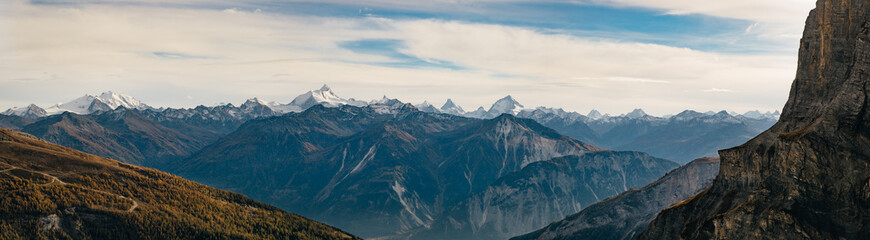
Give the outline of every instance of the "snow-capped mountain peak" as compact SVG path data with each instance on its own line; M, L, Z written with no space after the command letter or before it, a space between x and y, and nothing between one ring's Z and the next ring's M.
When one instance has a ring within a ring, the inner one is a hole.
M408 111L412 109L417 110L414 106L410 104L406 104L402 102L397 99L392 99L385 96L381 99L372 101L368 106L377 112L383 114L394 114L405 111Z
M7 110L3 114L7 115L11 115L34 119L48 115L47 112L43 109L39 107L34 104L31 104L25 107L14 107Z
M488 114L492 117L498 116L505 113L515 115L525 108L524 106L515 100L508 94L507 96L495 102L489 109Z
M47 114L56 114L66 112L71 112L79 114L89 114L98 111L115 109L122 106L126 108L143 110L154 109L131 96L125 94L108 91L100 94L99 96L87 95L77 98L69 102L55 105L46 109Z
M152 108L144 104L140 101L131 96L111 91L108 91L95 98L108 105L110 108L114 109L121 106L126 107L124 108L138 109L142 110Z
M56 114L61 113L66 111L81 114L85 114L89 113L88 108L96 99L94 96L88 95L83 96L66 103L60 103L46 109L49 114Z
M447 99L447 100L441 108L440 107L441 112L442 112L455 115L461 115L465 113L465 110L460 107L453 102L452 99Z
M358 101L351 99L343 99L336 95L325 83L320 89L306 92L296 97L289 105L298 107L301 112L315 105L321 104L327 107L337 107L341 105L346 105L363 106L367 104L364 102ZM289 110L293 107L283 107Z
M239 106L251 106L262 105L266 106L270 105L266 102L256 97L246 100L246 102Z

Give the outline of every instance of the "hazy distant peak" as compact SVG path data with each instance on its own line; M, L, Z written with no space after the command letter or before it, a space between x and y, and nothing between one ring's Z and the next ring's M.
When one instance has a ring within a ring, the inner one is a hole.
M702 113L692 110L685 110L674 116L675 119L679 120L683 120L692 119L704 116L713 115L713 114Z
M604 117L600 112L594 109L592 109L587 115L587 117L594 120L601 119L603 117Z
M638 108L639 109L635 109L631 112L625 115L627 117L631 119L644 118L642 117L648 116L642 109Z
M437 108L427 101L424 101L424 102L414 106L419 110L419 111L431 113L441 113L441 111Z
M423 101L423 102L418 105L420 106L434 106L426 100Z
M748 111L745 113L741 115L748 118L757 119L778 119L780 114L778 110L774 112L766 111L768 112L763 113L757 110L751 110L753 111Z
M480 107L474 111L463 114L464 116L472 118L488 118L488 113L482 106Z

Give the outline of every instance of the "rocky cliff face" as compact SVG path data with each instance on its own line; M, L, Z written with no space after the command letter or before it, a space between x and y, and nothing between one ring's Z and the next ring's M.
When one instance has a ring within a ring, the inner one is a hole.
M632 189L614 197L603 200L580 211L537 231L513 238L511 240L558 240L567 239L580 240L584 239L607 240L622 240L633 239L663 209L692 196L709 187L719 171L719 158L703 158L698 159L670 172L658 180L640 189Z
M870 74L870 0L820 0L808 17L800 51L798 72L780 121L767 131L739 147L721 151L721 170L712 187L689 200L678 204L662 212L640 235L639 239L854 239L864 239L870 236L870 130L870 114L867 110Z
M409 239L417 240L432 239L505 239L543 227L567 215L575 213L594 203L625 191L643 186L679 165L673 162L655 158L646 153L623 151L601 151L578 155L573 155L532 163L520 170L499 179L482 191L451 207L426 230L410 234ZM650 212L647 222L663 207ZM675 200L670 203L681 200L692 195L688 194L683 198Z

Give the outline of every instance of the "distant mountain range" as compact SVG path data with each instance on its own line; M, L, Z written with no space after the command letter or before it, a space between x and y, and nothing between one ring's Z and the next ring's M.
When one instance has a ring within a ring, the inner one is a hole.
M111 93L82 97L68 104L58 104L42 116L35 104L24 111L13 109L0 116L0 126L24 131L51 142L129 163L162 169L211 186L240 193L342 228L361 236L402 239L503 239L532 231L621 192L646 185L679 165L666 159L685 161L691 156L715 155L715 149L737 145L776 119L762 114L760 118L737 116L724 112L710 114L688 111L666 118L650 116L639 110L619 116L601 115L594 111L587 115L550 108L527 109L511 96L498 100L491 108L467 112L450 100L439 109L427 103L414 105L385 97L368 102L340 98L325 86L296 97L286 105L253 98L238 106L231 104L183 109L150 107L128 96ZM58 114L56 109L69 109ZM598 146L619 151L604 150Z
M412 105L389 101L362 107L344 105L334 108L316 105L303 112L248 121L238 129L170 168L171 172L208 185L242 193L252 197L342 228L365 237L487 239L490 235L505 238L538 228L597 201L628 189L643 186L679 165L673 162L636 152L610 152L562 135L531 120L518 118L508 114L485 120L421 112ZM551 209L548 213L532 218L524 216L523 212ZM442 232L457 225L466 232ZM551 176L560 177L534 184L527 181L540 181ZM562 187L546 187L535 184L548 184ZM537 201L539 197L553 201ZM579 186L585 190L571 190Z
M542 107L532 108L527 108L509 95L494 102L488 110L482 107L468 113L460 106L449 99L439 108L426 101L420 104L413 105L421 111L432 113L443 113L474 118L493 118L503 114L520 115L524 112L531 112L539 110L557 113L562 117L586 122L595 121L610 121L621 118L637 119L651 117L640 109L636 109L629 113L613 116L607 114L603 115L596 110L592 110L586 115L574 112L566 112L562 109ZM97 96L91 95L86 95L66 103L57 104L45 109L33 104L27 106L10 108L1 114L34 119L47 116L68 112L79 114L88 114L115 109L121 107L129 109L161 111L173 108L154 108L142 102L131 96L111 91L107 91ZM253 97L246 102L255 102L266 107L277 115L293 112L301 112L315 105L323 105L327 107L337 107L343 105L348 105L361 107L382 102L384 99L391 100L385 96L381 99L366 101L342 98L335 94L332 89L325 85L319 89L306 92L296 97L290 103L266 102ZM727 114L736 117L742 117L750 119L778 119L779 112L769 112L763 113L756 110L740 114L731 111ZM718 112L707 111L705 115L714 115ZM667 115L662 118L669 118L674 115Z
M449 99L439 108L427 102L415 105L418 110L430 113L441 113L472 118L489 119L505 114L532 119L563 134L604 148L647 152L656 156L685 163L697 157L716 156L718 150L738 145L771 126L778 118L779 112L768 112L750 111L741 115L724 111L703 113L687 110L681 113L664 117L650 116L640 109L617 116L603 115L594 109L585 115L556 108L526 108L510 95L498 100L487 110L482 107L469 113ZM20 129L38 119L67 112L75 113L80 115L99 114L121 108L139 110L141 114L170 128L183 127L177 125L191 125L205 127L215 133L203 138L208 141L234 130L245 121L259 117L277 116L288 113L304 111L315 105L334 107L346 105L359 107L404 104L400 100L387 98L369 101L340 98L325 84L322 88L304 93L296 97L289 103L266 102L255 98L250 99L240 106L229 104L209 107L203 106L188 109L154 108L126 95L113 92L108 92L95 96L87 95L66 103L43 109L35 105L9 109L0 116L0 127ZM128 158L118 157L122 161Z
M0 239L360 239L340 230L250 199L238 194L212 188L151 169L134 166L80 152L46 142L27 134L0 128Z
M768 117L757 119L739 115L735 116L723 111L711 114L688 110L666 118L650 116L639 109L623 116L611 117L602 116L594 119L576 113L566 112L559 109L538 108L530 111L521 111L517 116L535 120L564 134L602 147L619 150L631 150L647 152L655 156L673 160L684 163L698 157L716 157L718 150L740 145L766 129L776 122L776 118Z

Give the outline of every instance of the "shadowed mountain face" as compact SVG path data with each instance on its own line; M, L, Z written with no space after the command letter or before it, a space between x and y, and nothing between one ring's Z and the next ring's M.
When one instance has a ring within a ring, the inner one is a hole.
M28 118L18 116L10 115L6 115L0 114L0 128L4 128L16 130L19 130L23 127L36 121L36 120Z
M0 239L359 239L339 230L252 200L241 195L212 188L154 170L125 164L52 144L26 134L0 128Z
M664 211L639 235L639 239L864 239L870 236L870 142L870 119L868 89L870 66L870 37L867 33L870 25L870 0L820 0L808 17L799 53L798 71L780 121L767 131L741 146L719 152L722 158L720 174L710 188L689 200Z
M79 115L72 113L66 113L50 116L32 124L26 126L21 130L53 143L65 146L101 156L119 159L125 162L145 166L159 166L169 160L182 156L186 156L220 137L215 133L204 131L193 131L189 129L175 129L167 127L148 118L136 110L122 110L103 112L99 114L85 115Z
M537 229L565 216L575 213L600 200L646 184L669 170L679 166L675 163L652 157L645 153L600 151L585 154L568 156L532 163L521 170L507 175L490 184L486 189L471 196L447 210L428 230L410 234L410 239L504 239Z
M228 105L209 107L200 106L192 109L166 109L162 111L127 109L122 107L114 110L100 110L88 115L81 115L68 112L41 118L37 121L14 116L0 115L0 128L9 125L9 129L20 129L50 142L104 157L142 166L163 168L166 164L189 155L234 130L245 121L262 116L271 116L276 114L258 101L250 100L239 107Z
M561 135L530 120L504 115L488 120L472 119L449 115L420 112L409 105L395 106L390 110L375 106L363 107L345 106L329 108L318 105L300 113L249 121L234 132L198 152L174 170L178 174L217 187L238 192L340 227L365 237L387 236L428 228L444 211L477 193L485 191L502 178L542 161L569 155L580 155L600 149ZM654 177L637 177L637 187L649 182L677 165L669 161L649 158L647 164L631 164ZM625 172L613 171L598 173L608 177ZM611 181L603 181L592 188L604 188Z
M584 239L597 240L627 240L632 239L650 223L661 210L698 193L710 186L718 173L719 167L719 158L704 158L695 160L681 167L670 172L658 180L640 189L633 189L597 203L546 227L531 233L513 238L512 240L560 240L571 239L580 240Z

